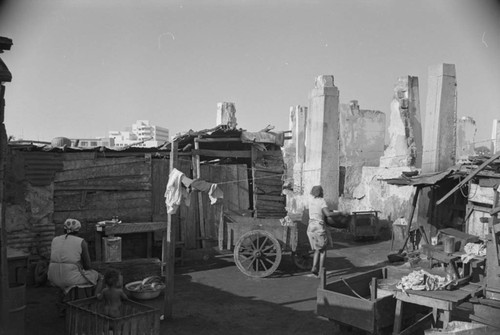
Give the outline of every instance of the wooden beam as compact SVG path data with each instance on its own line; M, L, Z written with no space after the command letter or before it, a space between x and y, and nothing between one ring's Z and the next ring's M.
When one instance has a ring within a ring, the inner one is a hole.
M464 185L481 171L492 162L496 160L498 158L500 158L500 152L498 152L489 159L482 164L472 172L443 197L436 202L436 205L439 205Z
M241 142L241 139L239 138L196 138L195 141L202 142Z
M9 327L9 305L8 292L9 288L8 269L7 244L7 237L5 215L6 206L5 197L5 190L6 188L5 177L7 146L7 137L4 123L0 123L0 334L4 334ZM3 91L0 97L1 101L3 98ZM1 84L0 87L4 87Z
M206 235L204 215L204 210L202 192L198 192L197 196L198 198L199 221L200 233L202 248L206 248L206 239L205 241ZM194 179L201 178L200 155L195 155L193 161L194 167L193 165L193 169ZM199 150L201 148L199 147L200 139L196 137L194 141L195 145L195 150Z
M58 186L55 183L54 191L146 191L151 190L151 185L145 184L133 185L117 185L113 186L85 185L80 185Z
M228 157L239 158L250 158L251 156L251 151L249 150L216 150L200 149L196 149L191 152L193 156L199 155L200 156L219 157L224 158Z
M172 214L168 214L167 218L166 229L163 233L162 244L162 260L163 272L165 276L164 304L163 307L163 317L166 319L172 319L173 313L174 287L174 276L175 254L175 236L176 238L175 226L172 222ZM178 156L177 158L178 143L173 140L171 147L169 174L178 166Z

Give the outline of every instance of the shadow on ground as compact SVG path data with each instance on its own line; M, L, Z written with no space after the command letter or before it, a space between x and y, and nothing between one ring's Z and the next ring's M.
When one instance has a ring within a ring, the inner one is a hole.
M176 269L174 284L173 318L161 322L161 334L258 334L356 334L360 332L355 329L349 332L339 330L333 323L316 315L316 290L320 281L307 271L297 270L292 261L289 253L284 254L278 270L269 278L252 278L241 273L235 265L231 253L227 253L197 264L193 263ZM343 241L335 241L334 249L328 251L326 263L328 281L386 265L387 241L374 241L370 243ZM65 319L59 317L56 309L57 289L47 286L27 288L26 335L41 335L64 334ZM164 305L163 295L156 299L140 302L162 310Z

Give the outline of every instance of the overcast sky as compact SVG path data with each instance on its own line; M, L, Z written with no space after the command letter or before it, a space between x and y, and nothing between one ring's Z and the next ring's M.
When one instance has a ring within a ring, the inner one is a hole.
M389 115L394 86L399 76L419 76L421 112L425 114L428 66L441 63L455 64L458 84L458 116L472 116L478 126L477 143L491 138L492 120L500 117L500 4L495 0L407 0L243 1L89 0L59 1L39 0L33 1L11 0L0 5L0 35L13 39L14 46L0 56L12 72L14 80L6 85L6 125L8 134L26 139L50 141L54 137L105 137L110 130L122 130L139 119L150 120L152 124L169 128L172 135L189 129L200 130L215 126L217 102L235 102L238 127L255 132L270 124L277 130L287 130L289 109L293 105L308 105L308 95L318 74L333 75L340 92L340 103L358 100L361 108L379 110Z

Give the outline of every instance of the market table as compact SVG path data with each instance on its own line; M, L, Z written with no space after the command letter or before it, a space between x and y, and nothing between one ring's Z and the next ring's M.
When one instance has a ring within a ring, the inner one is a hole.
M462 303L482 290L482 287L478 284L470 284L455 290L423 291L408 290L404 292L399 290L395 292L396 304L393 334L406 334L409 328L415 326L414 324L405 330L401 330L403 313L403 304L408 303L415 304L432 308L432 316L435 323L440 319L443 323L443 329L447 326L450 321L450 313L458 305Z
M95 242L96 261L102 261L102 247L101 245L102 237L136 233L147 233L147 253L146 257L150 259L152 252L153 231L160 231L166 229L166 222L149 222L117 223L107 223L111 221L107 221L106 224L96 228L95 235Z
M467 277L471 277L473 270L485 264L485 256L475 256L471 259L467 263L462 262L461 257L466 252L460 251L450 253L444 252L442 244L435 246L428 244L423 244L422 247L423 253L426 255L430 262L429 267L432 268L432 262L435 261L451 266L455 275L457 279L463 279ZM463 263L463 273L461 274L458 270L458 263Z

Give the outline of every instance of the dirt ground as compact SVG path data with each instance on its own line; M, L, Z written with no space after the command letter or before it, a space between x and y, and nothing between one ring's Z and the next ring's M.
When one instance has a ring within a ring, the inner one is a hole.
M176 269L173 319L161 321L161 334L316 334L342 334L339 328L331 322L315 314L316 304L316 290L320 281L306 271L297 271L289 254L285 254L278 270L269 278L252 278L241 273L235 265L231 254L214 256L203 263L185 265ZM326 265L329 280L352 273L362 272L387 264L387 255L390 251L391 241L387 239L374 241L358 242L343 238L334 238L334 249L328 251ZM64 318L59 317L55 305L56 299L56 289L48 286L42 287L28 287L27 298L25 335L36 335L64 334ZM160 309L163 303L163 295L156 299L147 301L146 304ZM359 333L355 330L348 333Z

